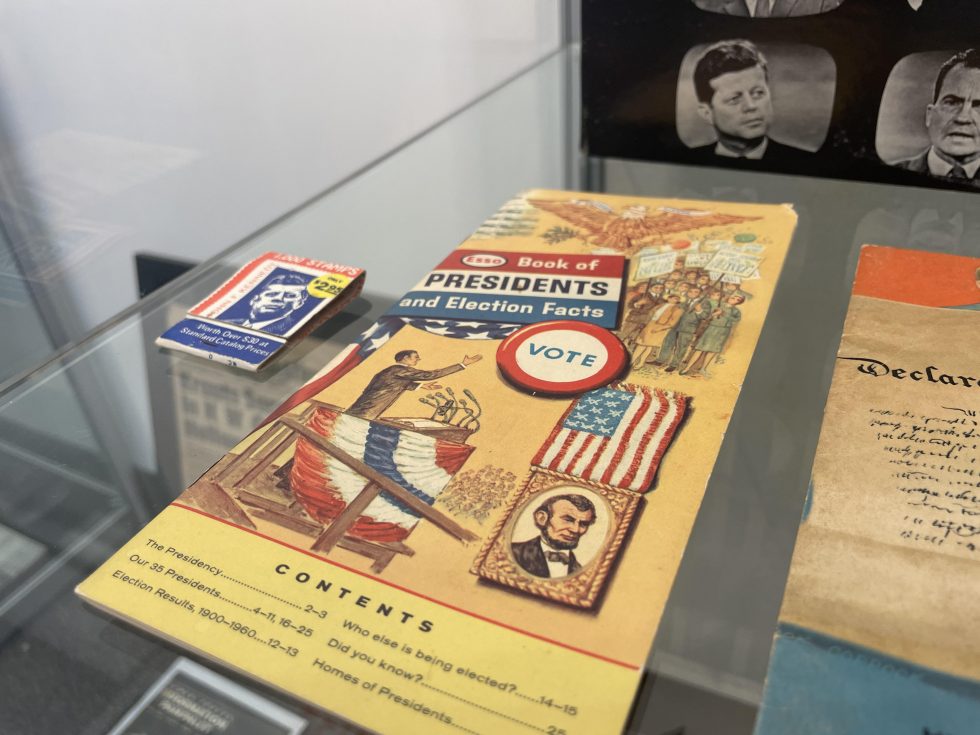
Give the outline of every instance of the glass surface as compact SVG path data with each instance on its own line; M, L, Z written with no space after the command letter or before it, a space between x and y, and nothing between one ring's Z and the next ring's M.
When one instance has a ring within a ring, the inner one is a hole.
M423 0L410 4L381 0L267 3L260 0L215 0L205 9L191 0L121 4L116 0L81 3L43 2L3 4L5 42L0 50L0 203L0 279L19 279L23 293L10 302L0 281L0 312L4 326L28 345L16 355L0 354L0 383L87 333L139 299L132 260L143 254L196 263L212 257L336 182L341 182L560 47L564 11L560 0L500 0L492 4ZM25 339L37 328L50 345Z
M84 342L0 392L0 688L0 720L4 732L106 733L180 653L179 649L87 609L73 596L74 586L351 340L515 192L534 187L590 189L622 194L761 202L793 202L801 219L772 307L670 597L629 731L640 733L750 733L759 699L859 247L866 242L980 256L980 219L968 194L656 164L586 160L577 155L577 59L574 49L548 59L355 178L162 288ZM244 262L269 248L363 266L369 272L364 293L341 314L257 376L155 348L154 338ZM314 721L309 732L347 732L352 729L247 679L230 677Z
M158 290L63 355L0 390L0 687L0 730L4 733L106 733L179 654L177 649L84 607L72 593L75 586L272 410L363 331L434 264L516 192L535 185L561 189L572 184L576 130L569 115L570 55L556 54L353 179ZM245 262L270 249L365 267L368 274L364 292L340 314L257 375L155 348L154 339ZM316 722L309 732L335 732L349 729L251 681L236 679ZM17 359L37 361L42 350Z

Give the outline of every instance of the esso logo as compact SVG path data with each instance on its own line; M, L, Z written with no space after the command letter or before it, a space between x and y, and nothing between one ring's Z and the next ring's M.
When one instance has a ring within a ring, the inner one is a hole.
M502 266L507 263L507 259L501 255L486 253L475 253L464 256L461 260L463 264L471 267L490 268L494 268Z

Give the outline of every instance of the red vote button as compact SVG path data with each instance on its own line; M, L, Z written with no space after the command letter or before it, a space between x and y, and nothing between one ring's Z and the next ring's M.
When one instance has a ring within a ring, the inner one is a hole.
M517 387L530 391L564 396L582 393L605 385L617 378L627 364L627 352L621 341L608 330L590 323L568 320L535 323L519 329L502 342L496 353L497 364L505 377Z

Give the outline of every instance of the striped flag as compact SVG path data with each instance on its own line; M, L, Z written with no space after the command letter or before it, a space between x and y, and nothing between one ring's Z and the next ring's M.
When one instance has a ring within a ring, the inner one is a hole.
M616 387L606 387L584 394L571 405L531 462L538 467L637 492L644 492L651 485L657 469L686 411L688 396L679 393L641 386L622 384Z
M430 506L463 465L473 450L472 446L437 438L376 421L371 421L343 413L340 409L319 406L306 426L345 452L388 478ZM361 493L368 481L341 461L328 454L304 437L299 437L290 476L290 486L295 497L309 514L323 523L330 523ZM383 493L373 499L349 531L350 535L372 541L402 541L422 517L398 499Z

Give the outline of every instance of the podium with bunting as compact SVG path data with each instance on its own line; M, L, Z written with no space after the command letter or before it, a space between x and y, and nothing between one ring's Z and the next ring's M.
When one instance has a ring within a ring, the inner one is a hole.
M404 542L420 519L426 519L460 542L475 541L478 537L432 505L474 450L464 442L470 431L431 420L419 425L418 419L389 419L369 420L347 414L340 407L312 399L299 413L280 416L238 454L219 464L199 481L198 503L236 524L256 528L248 516L267 521L315 538L309 549L327 556L336 546L372 559L371 571L380 573L397 554L411 556L415 552ZM236 500L248 511L237 513L228 505ZM276 462L292 450L294 455L277 467Z

